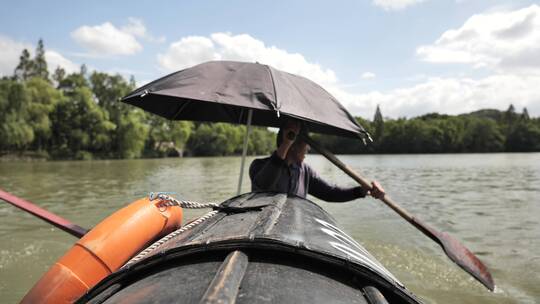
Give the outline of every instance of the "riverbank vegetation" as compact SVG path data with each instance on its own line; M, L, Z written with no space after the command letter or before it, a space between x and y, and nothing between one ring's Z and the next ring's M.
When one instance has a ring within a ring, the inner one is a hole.
M86 159L158 157L191 155L198 156L235 155L241 153L245 126L220 123L215 124L169 121L118 101L135 87L135 80L96 71L89 72L83 64L78 72L68 74L60 67L56 67L52 75L48 70L43 43L40 39L33 58L27 49L22 52L19 63L12 76L0 78L0 156L9 157L55 159ZM318 141L336 153L433 153L456 152L517 152L540 151L540 118L530 118L525 108L519 114L511 104L507 111L485 110L454 116L433 113L414 118L384 119L379 107L372 121L361 118L356 118L373 136L375 142L366 146L359 140L318 135ZM252 155L269 154L274 148L276 134L264 128L256 127L252 131L247 152Z
M456 116L433 113L424 115L410 119L405 118L393 119L384 119L378 106L373 121L357 118L359 122L373 136L373 143L365 145L357 140L337 137L319 137L324 146L336 153L345 154L372 153L473 153L496 152L540 152L540 118L530 118L526 107L519 114L514 108L511 104L506 111L486 109Z

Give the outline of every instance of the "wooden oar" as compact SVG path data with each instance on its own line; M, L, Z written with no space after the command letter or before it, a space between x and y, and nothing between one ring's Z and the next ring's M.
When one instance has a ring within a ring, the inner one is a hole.
M80 238L86 234L88 230L75 224L36 205L32 203L0 189L0 199L5 201L43 220L76 237Z
M449 258L470 274L490 290L494 291L495 285L492 277L486 266L469 250L456 239L445 232L440 232L424 223L420 220L395 203L387 193L380 200L395 211L402 217L421 231L427 236L436 242L442 247ZM355 172L341 161L329 151L320 146L306 134L300 134L301 138L314 149L320 153L360 184L363 188L368 189L372 187L370 181L366 179L359 174Z

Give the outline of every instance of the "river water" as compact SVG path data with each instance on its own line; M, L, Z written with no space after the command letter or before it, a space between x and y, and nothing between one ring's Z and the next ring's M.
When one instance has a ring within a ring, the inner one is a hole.
M340 156L343 161L361 174L378 179L395 201L425 222L456 237L484 261L491 271L497 286L496 293L489 292L449 260L438 246L380 202L369 198L346 203L327 203L311 198L333 215L342 228L369 250L412 291L428 303L540 303L540 153L528 154L476 154ZM0 188L33 202L84 227L92 227L105 217L126 204L153 191L174 192L176 197L203 202L221 202L236 194L240 157L218 158L201 158L99 161L25 162L0 163ZM75 242L75 238L5 203L0 204L0 303L17 303L46 270ZM342 185L353 185L352 180L319 155L309 155L306 159L324 178ZM187 211L186 217L191 218L207 211ZM247 192L249 188L249 178L245 177L242 191Z

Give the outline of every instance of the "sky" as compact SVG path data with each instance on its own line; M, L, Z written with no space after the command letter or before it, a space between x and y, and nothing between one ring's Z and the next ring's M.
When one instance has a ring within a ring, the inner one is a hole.
M0 15L0 76L12 75L22 50L26 47L33 54L39 38L44 40L50 72L59 66L70 72L78 72L82 63L92 70L135 77L137 84L141 85L172 72L210 60L233 60L264 63L285 71L301 75L318 83L335 96L354 115L371 119L378 104L386 118L413 117L429 113L459 114L487 108L505 110L512 104L519 113L525 106L531 116L540 116L540 1L456 0L349 0L323 1L314 0L268 1L122 1L4 1Z

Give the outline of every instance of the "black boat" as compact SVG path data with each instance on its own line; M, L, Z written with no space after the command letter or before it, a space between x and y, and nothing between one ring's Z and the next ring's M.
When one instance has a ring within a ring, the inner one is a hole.
M420 303L419 299L409 291L364 248L340 229L330 215L317 205L309 200L277 193L247 193L231 199L219 205L211 217L190 229L168 239L136 262L132 261L118 271L108 276L79 299L77 303Z

